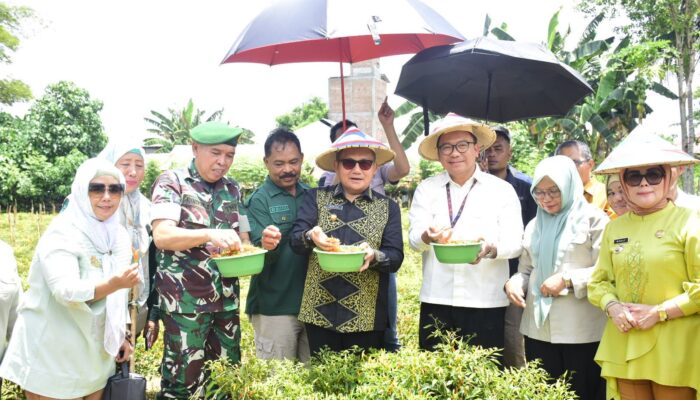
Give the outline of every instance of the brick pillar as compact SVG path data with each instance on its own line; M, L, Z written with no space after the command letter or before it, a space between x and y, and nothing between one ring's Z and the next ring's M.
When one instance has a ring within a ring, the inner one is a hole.
M362 131L386 142L385 134L376 116L387 93L387 85L388 79L380 72L378 59L351 64L350 74L345 76L344 82L345 88L346 118L355 122ZM331 77L329 81L329 119L339 122L342 118L341 83L339 77Z

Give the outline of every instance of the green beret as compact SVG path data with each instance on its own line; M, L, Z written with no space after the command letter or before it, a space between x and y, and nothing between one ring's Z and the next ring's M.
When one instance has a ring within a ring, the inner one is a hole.
M237 146L238 136L242 133L242 129L237 127L232 127L225 123L214 121L202 123L191 129L190 134L192 140L198 143L210 145L225 144L233 146Z

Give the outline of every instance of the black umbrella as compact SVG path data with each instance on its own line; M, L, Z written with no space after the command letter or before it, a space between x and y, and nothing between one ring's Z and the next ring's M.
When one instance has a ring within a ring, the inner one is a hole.
M419 52L403 66L395 93L415 103L422 105L424 109L440 114L451 112L470 117L499 122L505 122L523 119L566 114L573 105L593 91L589 84L573 69L560 61L545 47L539 44L499 40L480 37L457 44L432 47Z

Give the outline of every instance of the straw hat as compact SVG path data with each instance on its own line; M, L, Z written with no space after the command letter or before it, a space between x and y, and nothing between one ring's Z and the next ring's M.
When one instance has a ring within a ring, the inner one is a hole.
M356 128L350 128L343 133L336 141L331 144L330 148L319 155L316 159L316 164L322 169L328 171L335 171L334 162L336 159L336 153L342 150L352 148L367 148L371 150L375 153L375 161L378 167L390 161L395 157L395 153L383 143L368 135Z
M669 142L656 135L647 133L635 133L630 135L618 145L598 167L595 171L596 174L618 174L623 170L628 168L658 165L679 166L688 165L700 162Z
M437 145L439 138L444 134L457 131L464 131L472 133L475 137L482 151L491 146L496 141L496 133L488 126L452 113L450 113L442 119L434 123L432 131L421 143L418 150L419 154L424 158L428 160L435 161L439 161Z

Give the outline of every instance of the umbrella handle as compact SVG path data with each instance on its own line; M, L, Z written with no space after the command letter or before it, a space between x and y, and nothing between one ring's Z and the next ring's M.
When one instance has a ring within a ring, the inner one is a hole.
M427 106L427 100L423 98L422 105L423 113L424 131L424 135L427 136L429 135L429 112Z

